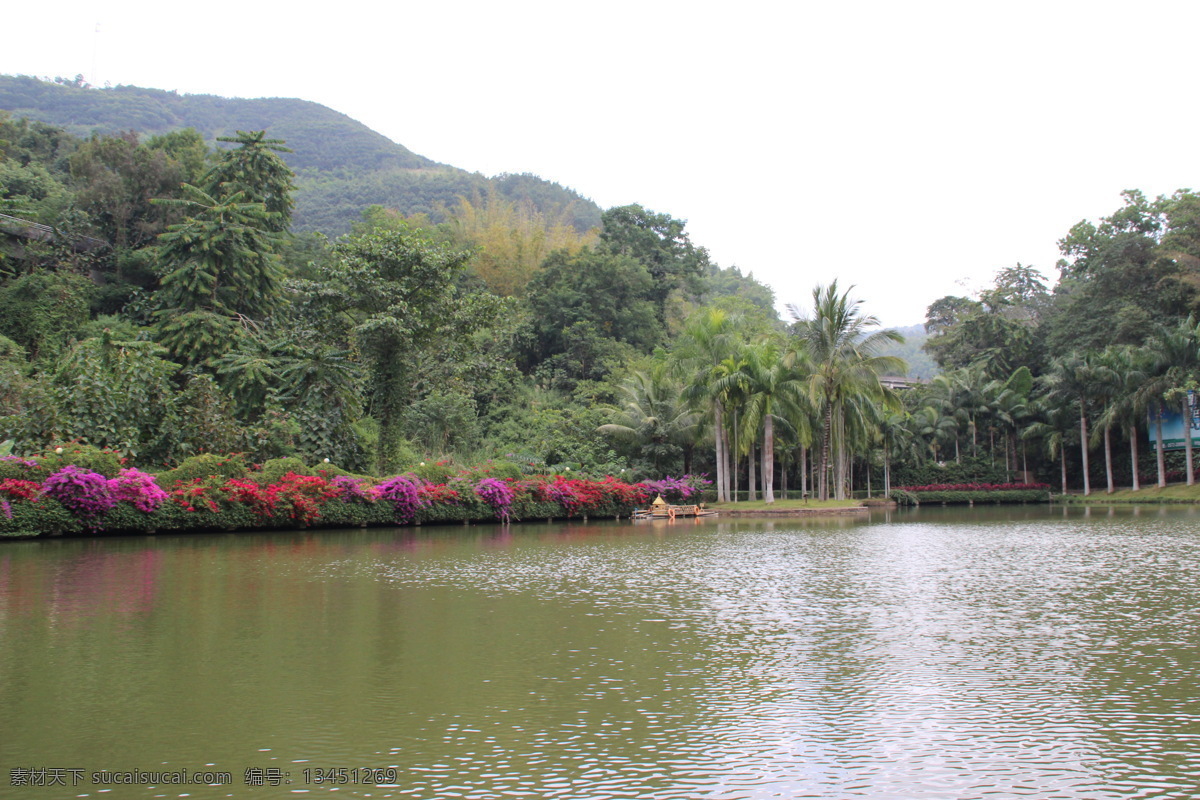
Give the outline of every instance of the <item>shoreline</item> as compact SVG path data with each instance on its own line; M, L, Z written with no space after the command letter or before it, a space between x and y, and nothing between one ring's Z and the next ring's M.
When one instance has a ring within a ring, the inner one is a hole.
M716 509L718 519L728 517L758 517L762 516L781 517L827 516L868 512L874 508L897 508L898 504L892 503L887 505L869 506L853 506L830 508L793 508L771 509L728 509L724 508Z

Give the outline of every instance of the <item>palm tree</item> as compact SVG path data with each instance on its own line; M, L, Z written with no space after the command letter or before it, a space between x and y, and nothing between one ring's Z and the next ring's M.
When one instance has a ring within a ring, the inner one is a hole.
M805 417L803 408L805 397L805 372L802 354L795 350L784 350L778 341L767 339L748 349L742 369L724 379L721 383L740 390L745 398L742 420L742 429L753 443L758 430L762 432L762 472L763 500L768 503L774 503L774 466L775 424L777 419L787 425L791 419L801 424Z
M894 395L880 383L880 376L887 372L903 372L907 367L900 358L874 355L884 343L904 341L894 330L872 331L880 322L873 316L863 315L860 310L861 300L849 300L849 291L839 294L836 280L826 287L815 286L812 294L813 308L811 317L805 317L793 306L789 307L795 323L794 329L813 365L808 381L810 398L821 408L823 417L819 483L819 497L824 500L829 498L828 478L831 450L836 445L842 453L845 440L834 441L835 431L843 430L845 409L852 398L860 397L883 403ZM838 480L835 490L836 499L845 499L845 483Z
M911 416L904 408L886 411L883 415L879 427L879 435L882 448L882 453L884 488L884 496L889 495L891 490L891 460L893 455L907 449L914 436L910 426Z
M1093 357L1077 353L1071 353L1052 361L1050 372L1041 377L1048 390L1048 396L1055 402L1065 405L1078 403L1079 413L1080 439L1084 494L1090 496L1088 417L1089 400L1092 396L1097 384L1097 368Z
M707 308L688 322L673 355L681 370L688 376L684 396L697 407L706 408L710 415L714 438L718 503L730 500L729 444L725 417L728 398L724 392L714 388L719 380L729 374L729 365L726 361L735 343L736 320L721 309Z
M1190 486L1194 484L1193 433L1195 422L1190 403L1189 391L1194 385L1200 369L1200 326L1194 316L1190 316L1174 327L1162 330L1146 345L1153 356L1150 368L1152 376L1143 388L1143 398L1162 397L1164 402L1177 401L1180 405L1186 461L1186 483ZM1161 428L1158 439L1160 454L1162 450Z
M1108 428L1113 424L1120 424L1129 438L1132 476L1132 490L1140 491L1140 480L1138 472L1138 422L1146 417L1147 403L1140 390L1146 383L1145 359L1141 352L1127 347L1112 347L1105 350L1104 357L1116 380L1116 388L1111 401L1100 421Z
M635 372L618 388L625 400L621 406L607 408L610 422L599 427L598 431L633 444L652 461L655 474L661 476L662 461L683 454L685 463L684 471L690 467L690 450L694 443L698 417L682 400L681 386L671 378L667 363L658 361L647 370Z
M1066 446L1073 424L1072 411L1068 405L1064 405L1045 396L1034 401L1035 416L1042 418L1026 427L1021 436L1026 440L1041 440L1046 455L1060 460L1061 482L1061 492L1065 495L1068 489L1067 480Z
M1033 386L1033 378L1029 369L1022 365L1005 380L993 380L984 387L982 392L990 419L989 429L998 428L1002 434L1005 451L1005 465L1006 473L1017 470L1017 455L1016 443L1018 438L1018 431L1031 415L1029 396Z
M926 405L915 410L911 416L911 429L915 435L922 437L925 441L929 454L934 462L940 461L942 446L946 441L956 441L958 436L958 423L955 416L944 414L937 405Z

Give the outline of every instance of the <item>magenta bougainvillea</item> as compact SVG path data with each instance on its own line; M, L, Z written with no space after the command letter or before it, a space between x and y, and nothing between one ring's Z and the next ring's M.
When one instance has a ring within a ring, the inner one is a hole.
M559 515L545 505L553 503L566 515L624 512L652 497L654 491L698 489L695 478L668 479L650 484L629 484L609 476L601 480L562 476L495 477L484 470L466 470L442 482L424 480L412 473L391 477L377 484L371 478L345 475L331 478L290 472L268 483L256 481L254 472L244 478L198 477L161 488L155 476L132 468L121 468L116 478L72 464L58 470L42 481L11 477L0 478L0 531L18 520L31 518L26 507L62 514L54 506L60 505L88 529L181 529L223 526L306 524L355 520L365 524L412 523L421 518L479 520L492 516L506 522L524 515ZM124 512L134 510L153 518L139 524ZM60 515L47 529L62 528ZM193 524L182 521L194 514L198 517ZM341 504L373 507L351 509ZM110 514L120 504L123 512ZM325 510L332 502L340 507Z
M366 479L345 475L335 476L329 483L331 487L336 493L336 499L352 502L375 502L379 496L376 490Z
M421 497L419 492L418 479L400 474L381 483L375 488L380 498L390 501L394 506L398 520L402 522L410 522L415 520L418 510L424 506L425 502Z
M511 486L504 481L493 478L484 478L476 485L475 490L477 496L490 506L505 524L510 521L510 512L514 497L514 492Z
M104 514L117 504L110 481L104 475L72 465L68 465L49 476L42 486L42 495L55 500L70 511L83 519L92 520Z
M699 497L705 486L711 485L711 481L703 476L691 475L685 475L678 478L667 476L660 480L643 481L641 484L653 495L661 495L665 500L673 502L682 502L693 501Z
M135 508L145 513L152 513L165 501L169 499L169 495L157 485L153 476L133 468L120 469L118 477L109 481L110 489L116 501L130 502Z

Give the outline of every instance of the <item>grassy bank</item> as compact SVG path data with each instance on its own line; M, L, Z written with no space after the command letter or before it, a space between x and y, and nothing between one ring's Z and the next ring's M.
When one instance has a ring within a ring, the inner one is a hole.
M1104 505L1116 503L1125 504L1187 504L1200 503L1200 484L1189 486L1179 483L1160 488L1155 485L1135 491L1131 489L1120 489L1108 495L1103 489L1088 496L1076 495L1056 496L1055 502L1084 505Z

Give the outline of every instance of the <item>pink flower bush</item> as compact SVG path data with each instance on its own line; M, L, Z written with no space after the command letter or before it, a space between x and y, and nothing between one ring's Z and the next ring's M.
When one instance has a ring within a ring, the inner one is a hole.
M153 476L133 468L120 469L118 477L109 481L111 492L116 501L127 501L143 513L152 513L165 501L169 499L169 495L158 486Z

